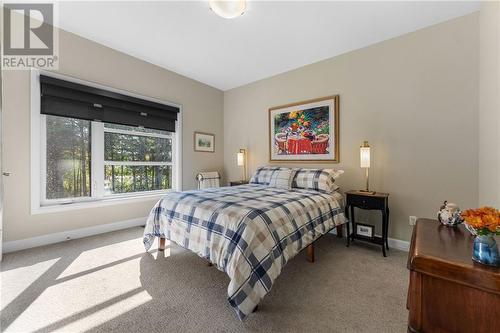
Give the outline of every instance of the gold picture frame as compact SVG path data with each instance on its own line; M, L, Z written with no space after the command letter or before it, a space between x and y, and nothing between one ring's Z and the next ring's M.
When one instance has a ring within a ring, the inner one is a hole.
M269 162L278 162L339 163L340 159L339 148L339 95L333 95L269 108L268 122L269 138Z
M207 152L214 153L215 151L215 136L214 134L199 132L194 132L194 137L193 135L194 143L194 151L197 152Z

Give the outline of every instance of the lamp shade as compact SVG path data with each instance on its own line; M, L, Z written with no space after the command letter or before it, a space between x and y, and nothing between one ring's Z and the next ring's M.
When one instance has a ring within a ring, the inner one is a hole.
M244 152L238 152L237 155L237 165L240 166L244 166L245 159Z
M213 11L218 15L224 18L228 19L235 18L241 16L245 12L246 4L246 0L210 0L209 5L212 11Z
M365 168L370 168L370 148L368 144L368 141L365 141L363 145L363 146L360 147L360 167Z

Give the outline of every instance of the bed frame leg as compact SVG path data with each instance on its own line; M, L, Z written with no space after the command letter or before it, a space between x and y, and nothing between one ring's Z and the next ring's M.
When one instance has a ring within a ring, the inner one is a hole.
M315 259L314 256L314 243L313 243L309 245L308 245L306 249L307 255L307 261L313 263Z
M165 238L160 238L159 240L158 251L162 251L162 253L165 249Z
M336 227L336 229L337 237L342 238L343 234L343 225L340 225Z

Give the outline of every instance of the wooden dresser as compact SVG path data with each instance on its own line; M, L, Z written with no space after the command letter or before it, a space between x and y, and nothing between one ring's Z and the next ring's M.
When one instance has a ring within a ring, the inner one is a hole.
M489 267L473 262L471 258L473 237L462 225L452 228L441 225L437 220L419 219L414 229L410 249L408 261L408 268L410 272L410 280L407 301L407 307L409 311L408 326L408 332L500 332L500 268Z

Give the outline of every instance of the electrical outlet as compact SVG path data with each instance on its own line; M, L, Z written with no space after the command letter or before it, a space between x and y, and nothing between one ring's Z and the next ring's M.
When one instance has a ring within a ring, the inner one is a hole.
M415 216L409 216L409 225L414 226L416 223L417 217Z

